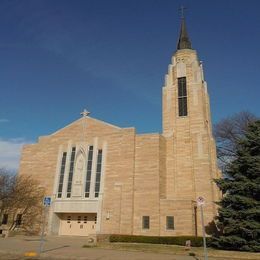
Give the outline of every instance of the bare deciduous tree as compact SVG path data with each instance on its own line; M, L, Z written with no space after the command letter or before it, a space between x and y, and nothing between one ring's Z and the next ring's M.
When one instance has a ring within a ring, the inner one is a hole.
M230 117L225 118L218 123L214 125L214 129L213 132L215 137L217 149L217 155L220 167L221 167L223 172L225 172L225 168L227 164L235 159L237 155L237 145L240 138L244 135L247 130L249 123L254 121L258 119L255 115L251 113L246 111L241 112L236 114Z
M4 200L8 198L12 193L12 190L14 186L14 180L15 180L14 176L10 175L12 174L4 168L0 168L0 211L2 208L3 204L2 204Z
M29 232L38 232L40 227L41 218L42 212L42 202L44 195L44 189L40 186L38 182L28 175L11 175L8 171L4 169L0 169L0 218L1 220L4 214L8 214L8 223L7 227L9 230L13 230L19 227L19 229ZM18 218L20 215L21 219Z

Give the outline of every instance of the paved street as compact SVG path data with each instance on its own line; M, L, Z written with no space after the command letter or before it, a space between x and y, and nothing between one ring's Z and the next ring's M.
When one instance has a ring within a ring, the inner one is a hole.
M148 252L140 252L105 249L96 247L90 248L85 248L81 247L86 243L86 238L74 237L48 237L44 245L44 253L40 256L45 259L75 259L98 260L155 260L159 259L168 260L193 260L197 258L188 256L177 256L173 254L152 253ZM16 236L18 237L0 238L0 259L27 259L21 257L27 252L38 251L40 242L38 237L32 237Z

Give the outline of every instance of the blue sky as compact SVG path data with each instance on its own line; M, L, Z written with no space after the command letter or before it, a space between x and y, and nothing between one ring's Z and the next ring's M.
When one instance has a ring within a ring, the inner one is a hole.
M161 89L166 71L176 47L180 24L178 9L182 4L188 8L186 16L187 25L193 48L197 50L200 58L204 63L205 76L207 81L211 100L212 122L246 109L259 116L260 77L260 0L238 1L221 0L217 1L129 0L79 0L75 1L59 0L0 0L0 7L0 165L8 161L8 165L17 164L20 148L24 143L35 142L38 136L49 134L79 118L79 113L85 108L91 112L91 116L122 127L136 126L138 132L161 132Z

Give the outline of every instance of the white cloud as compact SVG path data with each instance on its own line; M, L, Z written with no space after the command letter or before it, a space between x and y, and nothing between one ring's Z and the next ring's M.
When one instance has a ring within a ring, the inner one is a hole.
M23 138L19 138L7 139L0 138L0 168L3 167L12 170L16 170L18 169L21 152L22 146L25 144L30 143Z
M4 118L0 118L0 123L8 123L9 121L9 120Z

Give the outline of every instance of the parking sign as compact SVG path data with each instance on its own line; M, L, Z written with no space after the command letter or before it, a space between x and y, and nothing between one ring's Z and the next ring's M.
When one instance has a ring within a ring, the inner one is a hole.
M51 203L51 197L44 197L43 203L45 207L49 207Z

